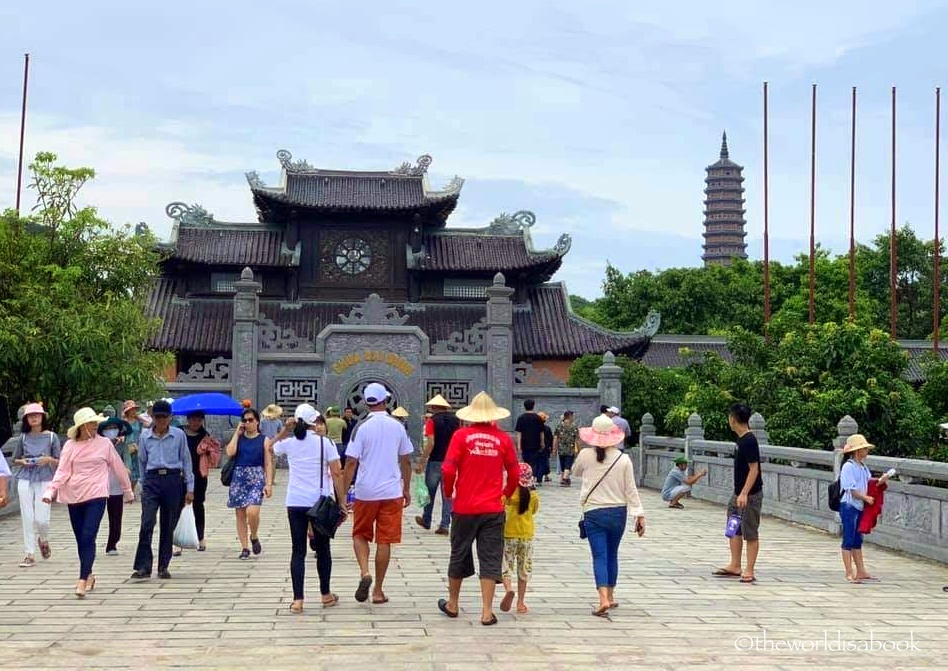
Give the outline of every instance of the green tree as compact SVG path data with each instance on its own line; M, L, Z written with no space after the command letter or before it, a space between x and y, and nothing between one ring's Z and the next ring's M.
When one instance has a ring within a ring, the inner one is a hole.
M32 216L20 219L12 210L0 215L0 383L14 408L29 400L43 400L55 426L61 427L74 410L97 399L138 397L156 394L161 388L159 375L171 362L170 355L147 350L147 343L159 324L147 318L142 306L157 271L156 240L149 234L135 234L129 225L116 231L90 207L79 208L75 200L82 186L95 176L89 168L70 169L56 164L56 155L41 152L30 166L37 203Z

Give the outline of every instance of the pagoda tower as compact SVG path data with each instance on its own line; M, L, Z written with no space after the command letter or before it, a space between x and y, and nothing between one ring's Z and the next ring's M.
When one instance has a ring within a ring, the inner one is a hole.
M705 206L703 260L706 267L712 265L730 265L734 258L747 259L746 242L743 176L743 166L729 160L726 132L723 134L719 160L706 168Z

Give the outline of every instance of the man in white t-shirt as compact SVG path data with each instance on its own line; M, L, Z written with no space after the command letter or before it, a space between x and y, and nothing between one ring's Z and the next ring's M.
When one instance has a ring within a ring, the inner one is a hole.
M365 389L363 394L369 413L351 439L346 451L345 488L347 492L358 467L358 478L355 484L355 498L353 524L353 543L361 577L355 597L358 602L366 602L374 580L369 571L369 543L375 541L377 546L375 560L376 581L372 593L372 604L380 604L388 602L383 590L383 583L390 559L391 545L401 542L402 510L410 504L410 480L411 470L409 458L414 449L404 426L386 413L386 403L390 395L383 385L371 382Z

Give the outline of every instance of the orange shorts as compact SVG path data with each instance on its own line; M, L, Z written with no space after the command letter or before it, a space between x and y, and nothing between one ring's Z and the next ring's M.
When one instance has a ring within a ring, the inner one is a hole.
M379 544L397 544L401 542L402 526L402 515L404 499L400 497L396 499L373 501L365 501L355 500L354 505L354 517L352 534L354 538L360 537Z

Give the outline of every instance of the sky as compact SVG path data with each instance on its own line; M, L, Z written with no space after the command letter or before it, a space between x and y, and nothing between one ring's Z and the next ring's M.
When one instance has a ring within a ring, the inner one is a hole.
M164 207L173 200L200 204L222 221L256 221L244 173L255 169L268 184L279 182L279 148L322 168L384 170L430 153L432 188L459 175L467 180L449 226L484 226L500 213L528 209L538 216L531 235L537 249L552 247L562 232L572 235L572 248L554 279L566 281L569 291L592 299L600 294L607 262L626 272L701 265L704 168L718 158L722 130L727 130L731 159L745 166L749 257L762 258L763 210L762 83L769 81L770 219L771 258L787 262L808 247L810 218L810 91L818 84L816 228L818 242L839 253L848 249L851 87L857 86L856 237L867 242L891 225L891 86L897 86L896 220L930 238L933 228L935 87L942 83L948 0L833 2L642 2L535 0L467 3L246 0L147 3L36 1L0 5L0 209L14 206L24 52L31 53L26 155L52 150L66 165L94 167L98 175L81 196L114 224L145 222L165 240L172 231Z

